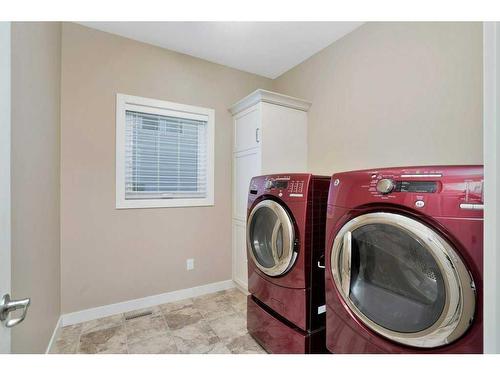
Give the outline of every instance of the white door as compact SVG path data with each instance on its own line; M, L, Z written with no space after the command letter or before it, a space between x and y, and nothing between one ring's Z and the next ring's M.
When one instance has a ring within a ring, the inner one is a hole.
M253 177L261 174L261 153L260 148L254 148L254 149L234 154L233 162L234 164L233 179L233 218L245 222L247 214L247 205L250 181Z
M260 127L261 121L261 109L260 104L257 104L236 115L234 120L235 124L234 132L234 152L244 151L259 146L261 141L261 131Z
M233 220L233 226L232 230L233 236L233 280L240 286L246 290L248 285L247 253L246 250L246 236L245 238L246 230L245 223L238 220Z
M11 134L11 83L11 49L10 22L0 22L0 353L11 353L11 338L10 329L24 320L30 302L29 298L21 300L11 300L10 292L11 288L11 219L10 168ZM11 313L18 310L15 314Z
M253 149L241 152L235 153L233 159L233 226L232 231L233 239L232 243L233 271L233 280L246 290L248 280L246 240L245 236L246 230L246 223L247 205L250 181L252 177L260 174L261 166L261 153L260 148L253 148Z
M500 221L500 175L499 171L500 163L500 112L497 107L500 97L500 22L485 22L483 31L484 39L483 59L484 63L483 81L484 113L484 145L485 187L484 193L485 199L484 221L485 227L484 240L484 349L487 354L500 353L500 309L500 279L498 271L500 267L500 237L498 233L498 225Z
M0 298L4 295L10 292L11 266L10 255L10 164L10 22L0 22ZM10 330L0 323L0 353L10 353Z

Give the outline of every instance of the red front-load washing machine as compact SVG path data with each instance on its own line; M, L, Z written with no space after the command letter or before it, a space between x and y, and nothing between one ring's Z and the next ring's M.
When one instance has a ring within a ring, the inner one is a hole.
M326 236L326 271L327 348L334 353L483 353L482 298L483 266L483 166L428 166L423 167L388 168L334 174L331 180L328 204Z
M324 236L327 200L330 178L305 174L275 174L255 177L251 181L248 202L247 233L248 271L249 276L248 285L249 292L247 308L247 326L249 333L270 353L318 353L325 352L324 305Z

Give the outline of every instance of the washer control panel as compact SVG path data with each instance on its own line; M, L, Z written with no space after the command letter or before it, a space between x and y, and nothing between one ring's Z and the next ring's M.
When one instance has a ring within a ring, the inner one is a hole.
M271 194L281 198L290 198L296 200L302 198L307 198L307 191L308 185L311 175L307 174L292 174L288 175L271 175L254 177L250 184L250 195L267 194Z
M304 191L304 181L290 181L290 182L288 185L288 192L291 194L302 194Z
M289 184L289 180L287 179L267 179L265 183L265 189L269 190L272 189L287 189L287 188Z

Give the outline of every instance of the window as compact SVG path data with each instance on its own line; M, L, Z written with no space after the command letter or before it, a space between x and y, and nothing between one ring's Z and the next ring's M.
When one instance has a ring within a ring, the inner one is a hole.
M214 155L214 110L163 101L118 94L117 98L116 129L116 208L123 208L199 206L213 205Z

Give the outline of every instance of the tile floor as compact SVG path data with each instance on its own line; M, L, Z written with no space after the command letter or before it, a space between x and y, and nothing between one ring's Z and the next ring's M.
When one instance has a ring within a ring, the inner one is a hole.
M131 354L215 353L219 354L256 353L266 353L246 331L246 296L236 288L228 290L162 305L151 308L103 318L62 328L50 353L61 354L92 354L96 353ZM146 311L152 311L149 315L133 317Z

